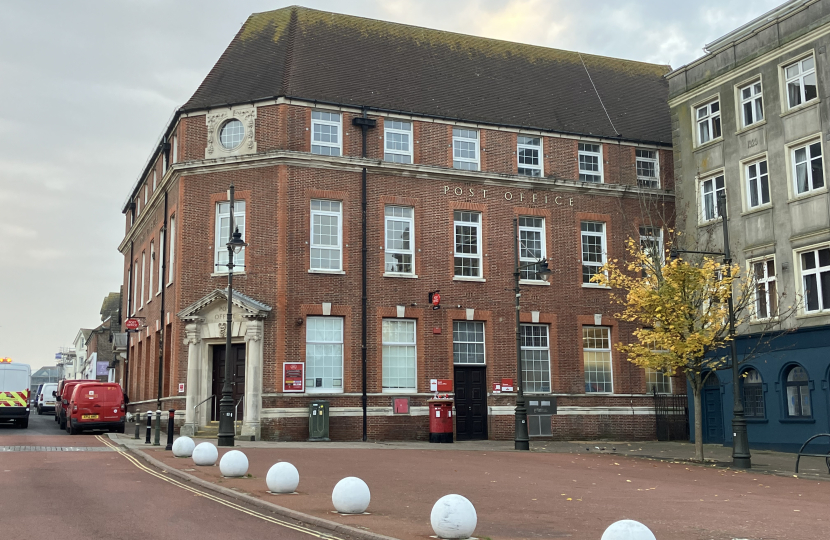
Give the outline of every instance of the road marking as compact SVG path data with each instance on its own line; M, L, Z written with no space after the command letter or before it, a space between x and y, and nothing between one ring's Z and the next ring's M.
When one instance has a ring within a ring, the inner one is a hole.
M37 452L44 451L49 452L53 451L74 452L111 452L115 449L107 447L106 448L98 447L57 447L35 446L0 446L0 452L29 452L33 451Z
M342 540L341 538L331 535L323 533L267 515L226 500L222 498L192 487L175 479L168 477L145 465L136 458L128 453L120 446L114 444L107 438L99 435L95 437L109 448L115 451L124 457L141 470L149 474L185 490L214 501L233 509L269 522L303 533L325 540Z

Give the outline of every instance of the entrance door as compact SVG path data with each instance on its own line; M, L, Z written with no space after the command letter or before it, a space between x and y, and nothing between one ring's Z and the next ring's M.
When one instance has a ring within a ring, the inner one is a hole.
M456 366L454 372L456 420L456 437L457 441L472 440L487 440L486 371L486 367L466 367Z
M711 373L705 383L702 393L703 439L703 444L723 444L724 440L723 427L723 420L721 396L719 380L715 373Z
M219 416L219 402L221 398L225 372L225 345L213 346L213 365L212 392L215 397L213 401L211 420L218 420ZM232 385L234 406L244 396L245 386L245 344L235 344L231 346L231 356L234 362ZM239 405L237 419L242 418L243 414L244 402Z

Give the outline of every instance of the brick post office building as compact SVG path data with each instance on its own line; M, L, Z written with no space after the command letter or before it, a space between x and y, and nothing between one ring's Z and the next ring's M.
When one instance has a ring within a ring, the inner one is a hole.
M673 167L665 66L607 58L292 7L251 16L189 101L174 115L125 203L126 234L119 248L124 255L125 314L144 318L144 328L131 336L127 388L135 411L164 399L163 408L184 409L183 432L191 434L215 419L223 374L226 332L232 332L235 390L245 437L299 441L308 437L308 406L315 399L330 401L332 439L359 439L362 433L363 354L365 350L369 439L426 439L431 378L454 381L457 439L512 439L515 392L494 393L494 383L516 378L513 220L519 220L522 265L547 256L553 274L540 281L532 267L523 271L521 304L523 373L527 393L558 396L558 415L529 418L532 435L560 438L654 438L655 418L650 388L672 392L672 378L633 366L612 345L631 339L632 327L615 319L609 291L587 282L607 258L623 257L625 239L641 235L659 242L664 224L653 216L673 214ZM229 185L236 186L235 219L248 245L235 262L233 324L226 328ZM302 363L303 380L284 380L284 363ZM428 292L440 291L440 310L428 305ZM405 398L402 408L392 408L394 398Z

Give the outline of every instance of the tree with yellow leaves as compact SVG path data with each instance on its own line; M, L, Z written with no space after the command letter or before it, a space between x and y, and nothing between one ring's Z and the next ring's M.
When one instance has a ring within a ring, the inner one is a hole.
M632 343L617 343L616 348L627 355L628 360L638 366L670 373L683 372L692 389L694 404L695 459L703 462L701 394L708 374L725 366L728 358L709 354L727 346L732 338L729 331L728 298L733 295L736 328L747 315L754 297L752 280L740 281L740 265L728 265L709 256L697 261L679 259L665 260L665 251L654 246L645 246L630 237L626 247L627 261L610 260L591 281L613 288L612 299L624 307L618 318L641 325L634 333L636 341Z

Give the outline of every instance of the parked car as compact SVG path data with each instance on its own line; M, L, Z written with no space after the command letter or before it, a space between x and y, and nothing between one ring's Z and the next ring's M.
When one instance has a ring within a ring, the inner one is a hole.
M30 365L5 362L0 364L0 422L10 422L19 428L27 428L28 424L30 411L29 398L31 371Z
M93 380L65 380L62 387L59 402L56 406L56 416L57 414L60 429L67 429L67 409L75 387L79 384L83 383L98 382Z
M122 388L119 383L83 382L74 386L67 413L67 432L74 435L87 430L103 430L114 432L124 433L126 409Z
M54 411L56 404L56 398L53 392L57 391L58 383L44 383L39 389L36 398L36 409L38 415L43 415L45 411Z

